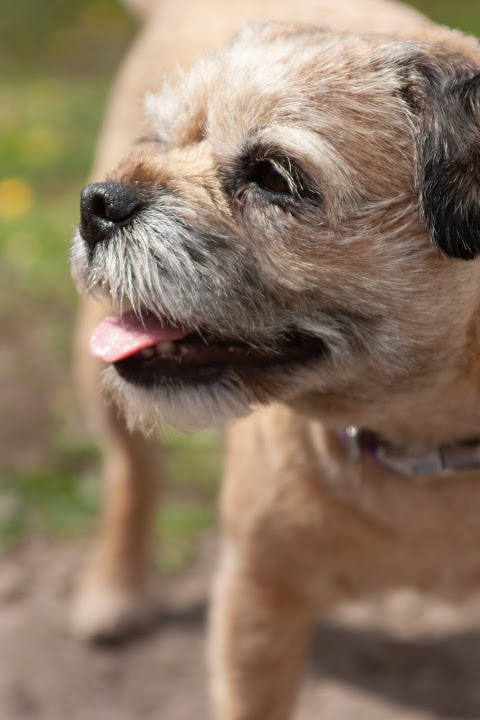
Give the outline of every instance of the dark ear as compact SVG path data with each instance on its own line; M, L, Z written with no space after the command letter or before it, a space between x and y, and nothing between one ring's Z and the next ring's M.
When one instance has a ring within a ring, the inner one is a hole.
M405 88L405 94L414 114L416 129L417 159L417 173L422 212L434 243L448 256L470 261L480 254L480 68L463 57L424 53L418 54L411 65Z

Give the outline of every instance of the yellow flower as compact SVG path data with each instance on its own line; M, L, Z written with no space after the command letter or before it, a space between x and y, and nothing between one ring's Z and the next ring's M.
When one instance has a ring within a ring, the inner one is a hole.
M33 190L29 184L20 178L11 177L0 182L0 217L6 219L20 217L26 214L32 209L34 202L34 195Z

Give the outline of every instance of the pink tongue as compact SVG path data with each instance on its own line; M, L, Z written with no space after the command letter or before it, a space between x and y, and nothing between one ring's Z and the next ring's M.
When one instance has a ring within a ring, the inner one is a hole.
M108 317L95 328L90 340L90 350L93 355L107 362L116 362L128 357L145 348L164 341L176 341L186 336L189 332L179 327L163 324L157 319L153 317L141 320L132 314Z

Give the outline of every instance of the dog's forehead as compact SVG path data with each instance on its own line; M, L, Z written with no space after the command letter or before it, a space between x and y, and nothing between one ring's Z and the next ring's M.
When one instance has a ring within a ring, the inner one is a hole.
M270 24L246 28L228 48L212 57L201 60L174 86L165 88L160 96L150 98L148 106L160 133L166 141L181 144L201 135L208 134L220 139L231 135L232 127L241 133L276 122L301 122L304 127L309 125L309 115L314 114L317 121L332 112L338 113L343 105L364 103L365 121L369 122L369 106L394 99L398 78L387 59L387 50L383 62L378 40L350 35L334 35L318 28Z

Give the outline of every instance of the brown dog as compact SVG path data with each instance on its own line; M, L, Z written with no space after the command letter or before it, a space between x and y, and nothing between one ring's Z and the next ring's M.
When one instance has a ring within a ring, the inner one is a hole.
M114 405L102 403L99 381L103 364L89 354L88 341L95 326L108 312L108 306L97 297L84 297L78 318L75 349L75 366L80 397L93 430L103 448L104 506L101 528L92 557L82 578L75 598L73 620L75 631L87 638L120 636L149 621L151 607L148 594L149 570L151 563L153 512L160 479L156 445L139 433L128 429ZM319 0L301 0L300 4L285 0L244 0L240 3L228 3L223 0L211 0L201 3L172 0L125 0L146 21L125 61L114 87L104 122L91 179L100 181L118 163L139 132L142 122L145 92L161 88L165 78L176 76L179 67L188 68L197 57L224 45L245 21L294 20L301 15L302 21L341 24L345 29L359 27L365 11L356 4L343 0L333 8L331 3ZM391 4L370 0L365 7L372 30L387 31L392 25L426 23L414 11Z
M80 289L108 300L117 316L100 323L92 336L93 353L109 362L108 384L133 426L154 427L160 418L183 427L197 427L243 416L231 428L222 506L226 540L214 600L212 646L215 703L221 720L280 720L290 716L296 683L311 624L318 611L347 596L407 583L452 593L478 580L480 560L472 550L480 538L479 262L474 260L480 251L480 47L473 39L434 26L414 12L389 2L305 2L304 20L317 20L320 26L276 23L246 27L225 51L199 63L174 86L147 96L149 125L106 181L88 186L82 195L82 220L73 245L73 272ZM294 10L266 2L263 11L284 20ZM220 39L230 26L220 11L214 39ZM200 19L192 11L187 26L198 30Z

